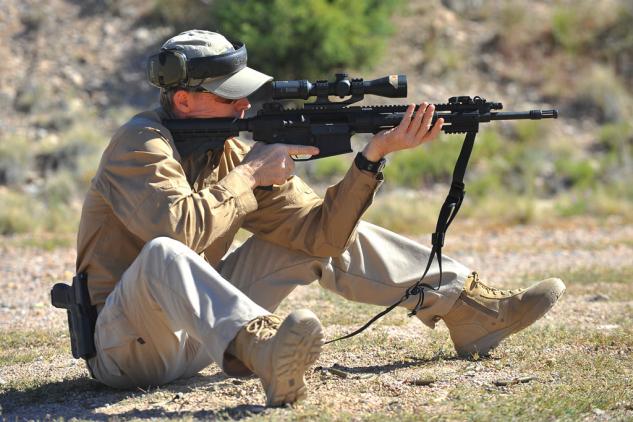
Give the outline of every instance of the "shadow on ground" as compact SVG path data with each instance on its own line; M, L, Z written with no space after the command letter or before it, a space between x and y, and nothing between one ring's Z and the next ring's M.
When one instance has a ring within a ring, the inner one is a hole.
M197 419L230 419L237 420L265 412L268 408L258 405L239 405L211 410L191 411L166 411L164 405L175 400L169 399L163 402L153 403L145 395L156 392L156 388L145 390L117 390L107 387L95 380L85 377L23 388L12 388L4 390L0 396L0 418L8 420L24 420L67 419L74 418L90 420L108 420L114 417L128 419L134 418L139 419L181 417L185 416ZM176 398L196 388L208 388L213 390L231 382L225 375L220 373L210 376L199 375L185 380L180 380L160 388L167 396ZM114 415L103 412L103 408L126 400L138 401L138 407L150 407L142 409L134 407L128 411Z
M363 366L348 366L335 363L331 368L323 367L317 367L316 370L324 370L333 369L345 372L351 374L380 374L392 372L397 370L415 367L420 367L440 361L453 361L464 360L455 355L447 355L442 351L441 351L429 358L421 358L413 356L408 357L406 361L399 361L377 365ZM484 359L494 359L489 357L484 357Z
M244 404L200 410L192 409L192 404L187 402L186 398L188 393L195 391L211 394L215 391L232 387L236 381L219 372L212 375L197 375L193 377L176 381L161 387L153 387L148 389L118 390L107 387L95 380L85 377L24 387L5 389L0 397L0 418L9 420L16 419L22 420L65 419L75 418L90 420L105 420L113 418L130 419L179 418L237 420L267 413L270 409L260 405ZM315 371L334 369L352 374L361 374L365 373L382 374L406 368L424 366L442 360L458 360L458 358L440 352L429 358L408 357L406 361L391 362L379 365L363 366L347 366L336 364L331 368L316 367ZM109 406L123 404L124 411L117 413L106 412ZM182 404L179 409L173 410L178 404Z

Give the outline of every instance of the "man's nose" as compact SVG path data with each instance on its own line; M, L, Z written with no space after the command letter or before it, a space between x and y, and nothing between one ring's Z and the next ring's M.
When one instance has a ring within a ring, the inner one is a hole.
M246 111L250 109L251 105L248 99L247 98L243 98L238 100L237 100L234 105L237 111Z

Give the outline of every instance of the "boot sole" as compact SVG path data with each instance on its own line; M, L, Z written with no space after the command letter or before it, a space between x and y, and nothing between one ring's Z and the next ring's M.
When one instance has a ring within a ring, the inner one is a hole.
M537 305L532 310L539 309L539 312L526 314L523 318L514 324L501 330L493 332L479 339L476 344L472 344L467 346L463 346L456 350L459 356L463 358L471 356L476 353L482 356L487 356L492 349L496 348L503 339L527 327L535 322L547 313L557 302L566 290L565 286L561 281L562 286L556 294L556 298L552 302L549 298L544 298L539 301Z
M272 380L266 392L267 400L267 406L280 406L284 404L291 403L304 399L307 395L304 375L306 371L318 358L322 349L324 336L322 326L315 314L308 310L299 310L291 313L284 321L275 336L279 336L279 340L273 349Z

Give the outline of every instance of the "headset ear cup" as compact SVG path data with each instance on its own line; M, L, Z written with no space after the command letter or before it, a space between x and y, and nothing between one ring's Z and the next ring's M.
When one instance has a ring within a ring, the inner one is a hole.
M181 52L170 50L165 50L149 57L146 70L148 80L151 84L160 88L165 88L172 87L184 84L187 80L187 60L185 55Z

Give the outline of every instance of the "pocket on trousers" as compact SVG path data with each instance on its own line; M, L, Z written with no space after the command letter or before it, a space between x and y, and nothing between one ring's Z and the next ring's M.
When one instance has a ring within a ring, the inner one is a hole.
M132 352L133 343L137 337L134 330L126 316L115 306L106 306L100 313L97 320L95 335L95 344L97 351L97 357L99 369L96 375L98 379L107 384L116 387L122 387L127 385L128 381L125 375L128 360Z
M116 309L110 309L114 307L105 307L101 312L98 317L95 330L95 342L98 350L105 350L115 348L127 344L136 339L135 331L127 318L123 313Z

